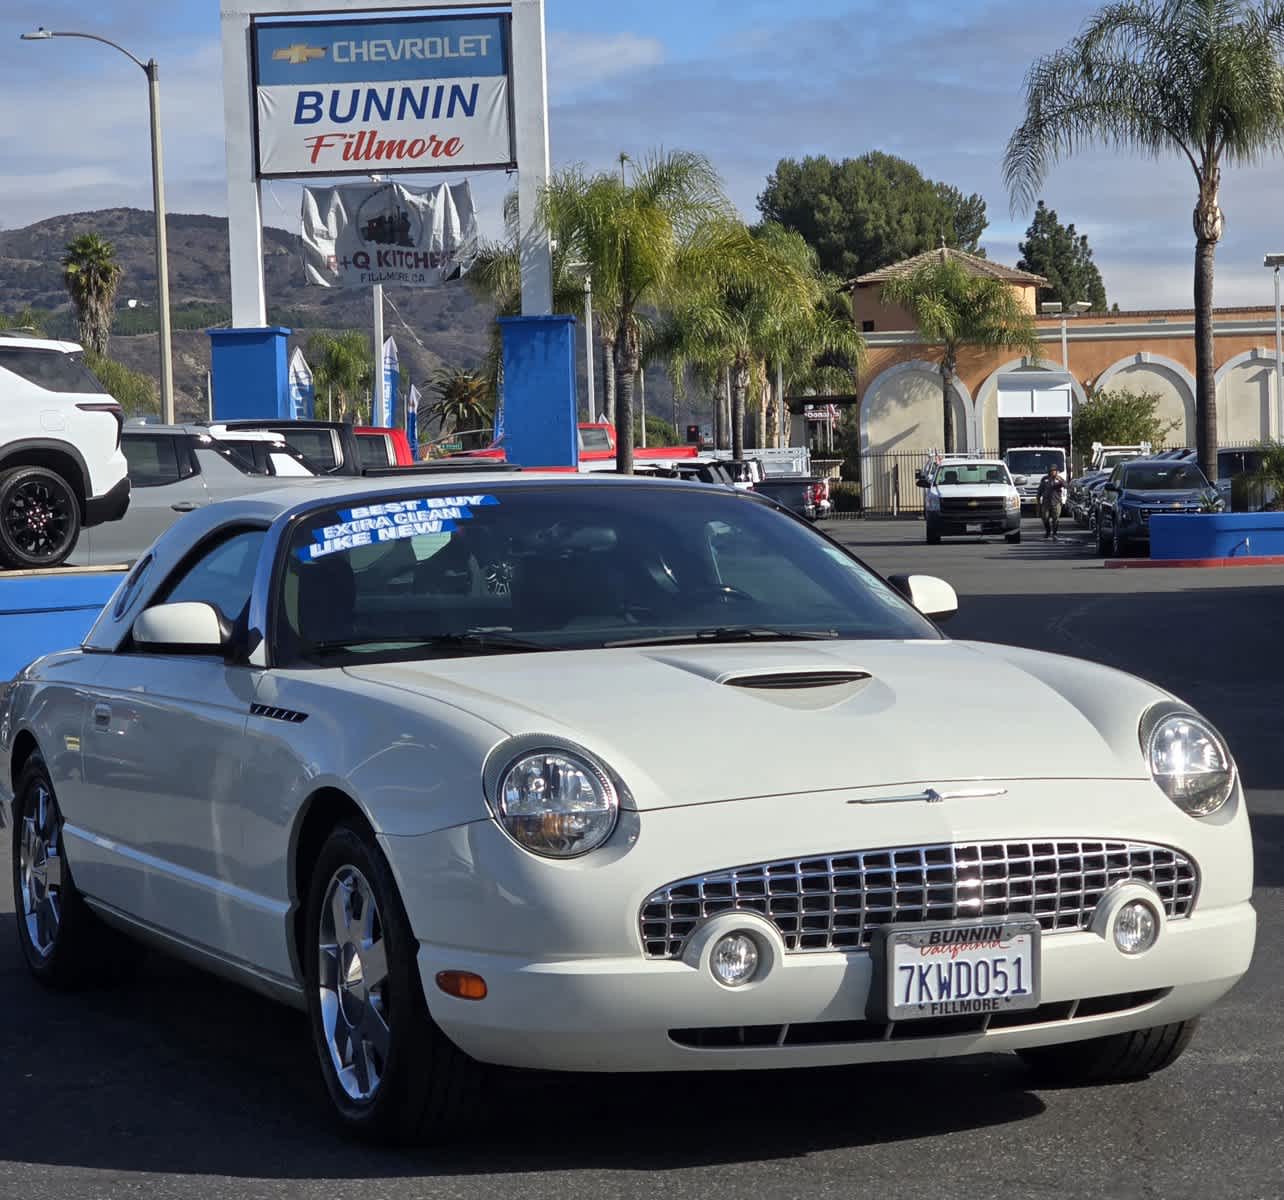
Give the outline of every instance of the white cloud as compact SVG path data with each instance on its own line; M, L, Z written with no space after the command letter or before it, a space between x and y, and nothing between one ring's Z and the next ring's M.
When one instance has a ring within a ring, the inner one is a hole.
M548 38L549 78L551 91L556 95L574 93L603 84L646 68L660 65L665 59L665 47L659 39L626 32L607 34L561 31L552 31Z

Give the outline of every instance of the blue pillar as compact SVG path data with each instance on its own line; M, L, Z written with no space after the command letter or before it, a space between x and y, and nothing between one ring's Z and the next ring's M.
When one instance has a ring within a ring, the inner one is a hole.
M211 340L212 362L213 415L216 421L250 418L291 419L295 416L291 402L288 373L287 350L290 329L281 327L211 329L207 331Z
M503 444L509 462L531 467L563 466L578 467L577 395L575 318L571 316L533 316L500 318L503 346Z

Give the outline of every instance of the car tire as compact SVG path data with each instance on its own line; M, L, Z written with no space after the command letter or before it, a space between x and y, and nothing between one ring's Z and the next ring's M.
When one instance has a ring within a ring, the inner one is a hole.
M1117 558L1122 557L1125 553L1127 549L1127 544L1125 540L1121 538L1117 523L1112 523L1111 538L1111 556Z
M81 526L81 511L79 497L71 486L61 475L44 467L19 466L0 472L0 565L16 569L39 569L59 566L70 556L76 546Z
M1020 1057L1042 1082L1059 1086L1077 1086L1137 1080L1164 1069L1176 1061L1186 1049L1198 1026L1198 1018L1185 1021L1083 1041L1017 1051Z
M63 849L63 820L48 769L41 755L36 751L25 762L14 790L12 856L13 889L18 942L31 973L39 983L56 990L76 990L97 984L119 982L142 959L143 948L101 925L76 889Z
M1112 551L1112 544L1106 533L1098 521L1096 532L1098 554L1103 557L1110 558Z
M334 1110L347 1133L379 1143L422 1145L458 1138L479 1112L487 1069L457 1048L433 1021L426 1004L418 968L418 948L388 863L367 829L347 822L338 825L323 844L308 890L304 958L308 1013L319 1064ZM372 983L370 979L376 961L383 963L383 976ZM377 960L371 953L376 945L383 949Z
M938 528L933 525L929 520L926 524L926 544L931 545L936 545L940 543L941 539L941 534Z
M1021 530L1016 531L1005 534L1005 539L1008 544L1020 544L1021 540Z

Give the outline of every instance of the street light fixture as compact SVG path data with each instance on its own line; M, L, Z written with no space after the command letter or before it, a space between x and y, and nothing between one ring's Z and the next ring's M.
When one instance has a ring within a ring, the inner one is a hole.
M1068 370L1068 341L1067 320L1069 316L1077 316L1091 308L1091 303L1086 301L1074 301L1068 307L1068 312L1064 311L1062 301L1047 301L1040 304L1041 314L1047 316L1061 316L1061 334L1063 369Z
M154 209L155 215L155 245L158 298L162 421L172 424L175 420L171 326L162 146L159 113L159 88L158 67L154 58L144 62L123 47L108 39L89 33L47 30L42 27L35 31L21 34L19 39L28 41L47 40L54 38L78 38L100 42L122 53L144 72L148 79Z
M1284 336L1282 336L1281 311L1280 268L1284 263L1284 253L1269 253L1264 256L1264 266L1273 269L1274 279L1275 307L1276 397L1276 436L1284 439Z

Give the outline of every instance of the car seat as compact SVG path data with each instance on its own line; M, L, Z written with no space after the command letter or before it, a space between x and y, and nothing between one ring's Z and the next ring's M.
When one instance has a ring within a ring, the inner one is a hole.
M939 483L942 485L957 485L959 482L959 476L957 470L948 470L942 473Z
M992 469L987 471L986 478L986 483L1003 483L1002 473L997 469Z

